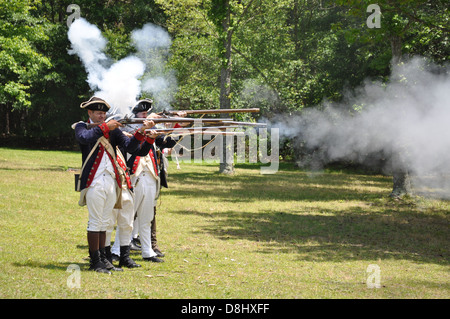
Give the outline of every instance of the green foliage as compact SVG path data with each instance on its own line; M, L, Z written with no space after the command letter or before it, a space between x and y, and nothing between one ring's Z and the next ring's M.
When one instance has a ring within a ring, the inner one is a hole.
M203 1L193 0L189 1L175 1L171 2L161 1L157 1L162 7L166 15L170 17L166 22L167 29L173 37L173 42L171 50L171 56L168 62L168 67L175 69L177 73L178 86L177 99L175 107L182 109L194 109L217 108L219 99L218 74L220 66L220 58L217 43L218 36L217 31L212 22L206 19L208 12L208 4Z
M210 8L209 9L207 13L209 18L216 26L219 33L222 29L222 23L226 17L227 15L228 8L227 7L229 6L230 2L229 0L211 0Z
M219 108L221 67L229 67L232 72L229 97L232 107L260 107L262 117L281 112L296 112L305 107L315 107L325 99L335 101L341 99L344 91L358 87L364 79L385 79L389 75L392 56L392 41L397 38L402 54L426 56L441 64L449 59L449 16L446 1L404 0L398 1L378 0L381 11L381 28L368 28L366 21L370 14L366 8L374 1L264 0L239 1L235 0L174 0L95 1L79 0L81 16L99 27L108 41L107 54L117 61L133 52L130 42L131 32L149 22L165 27L173 38L167 66L176 73L178 88L173 108ZM6 115L11 133L25 136L46 137L72 135L70 124L82 118L83 114L79 109L80 102L90 96L86 73L78 58L67 53L68 44L66 23L69 13L65 10L71 2L67 0L42 1L22 0L0 1L0 112ZM227 35L231 35L231 61L226 57L224 43ZM229 11L230 17L225 30L223 23Z
M0 3L0 75L0 105L7 105L13 109L19 109L31 106L30 95L30 89L33 85L41 76L41 72L51 66L50 60L37 50L36 46L43 41L48 40L42 21L31 16L30 12L31 8L31 1L18 0L10 1L2 0Z
M337 1L337 3L347 8L350 16L360 22L342 31L346 32L348 41L356 41L359 39L372 46L383 46L389 51L389 41L395 36L399 37L402 42L402 54L419 55L430 57L436 62L440 63L448 60L450 56L450 52L448 44L450 14L449 16L448 1L405 0L397 1L377 1L381 11L381 28L377 29L370 29L365 26L366 18L370 15L366 11L367 6L373 2L369 0L364 1L346 0ZM386 54L379 52L382 56ZM381 58L382 61L386 59Z

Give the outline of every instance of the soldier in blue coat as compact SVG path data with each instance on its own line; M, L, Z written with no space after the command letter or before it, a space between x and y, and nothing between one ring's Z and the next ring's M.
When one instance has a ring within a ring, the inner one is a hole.
M89 214L87 230L87 237L90 259L90 269L104 273L110 273L106 264L105 247L106 229L113 219L112 214L113 207L120 207L122 185L129 183L129 177L126 172L125 164L118 162L117 152L119 147L132 154L140 150L141 145L148 145L140 142L145 139L145 130L155 125L152 121L145 121L142 127L130 138L126 136L117 128L123 125L113 119L105 123L106 113L110 108L109 104L102 99L93 96L89 101L83 102L80 106L88 111L89 122L79 122L74 125L76 139L81 147L83 164L77 186L77 190L80 191L80 198L79 205L87 206Z
M137 234L139 233L142 255L144 261L157 262L164 262L159 258L164 256L157 245L156 232L156 201L159 195L161 187L168 187L165 173L164 164L161 151L165 148L172 148L177 142L169 136L163 135L153 135L151 130L146 140L151 146L147 156L135 153L128 157L127 161L127 165L130 169L131 177L135 192L135 210L137 217L135 221L133 230L134 236L133 241L137 247ZM144 99L137 102L132 111L134 117L139 118L156 118L161 117L153 113L147 116L152 109L152 100L148 99ZM113 247L114 254L118 254L117 247ZM133 132L133 127L129 126L129 131Z

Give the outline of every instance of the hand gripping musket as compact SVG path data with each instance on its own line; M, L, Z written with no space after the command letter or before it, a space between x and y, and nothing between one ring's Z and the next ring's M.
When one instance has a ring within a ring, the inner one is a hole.
M260 111L260 109L258 108L250 108L248 109L215 109L193 110L165 110L162 112L156 114L161 115L165 115L170 116L177 115L178 112L186 112L186 114L213 114L234 113L256 113Z

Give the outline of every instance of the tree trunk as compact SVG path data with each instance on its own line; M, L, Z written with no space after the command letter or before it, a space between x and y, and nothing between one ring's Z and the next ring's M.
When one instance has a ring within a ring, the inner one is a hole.
M390 195L392 197L396 198L400 198L406 195L411 195L412 193L412 189L410 179L410 177L407 171L399 170L395 170L393 173L393 189Z
M393 64L397 64L401 62L402 56L402 41L400 36L398 35L392 35L390 38L391 49L392 55L392 62Z
M226 11L226 16L222 22L222 26L224 34L223 46L225 50L223 58L224 60L221 67L220 80L220 109L226 109L231 108L230 105L231 81L232 63L231 56L232 40L231 17L230 6L229 1L225 1ZM223 156L220 164L219 173L232 174L234 173L234 145L227 145L226 140L226 136L222 136L224 140L222 152ZM226 114L221 115L226 117ZM233 149L227 149L232 147Z
M402 157L407 151L402 151L400 146L396 151L396 154L393 154L392 163L393 189L390 195L391 197L400 198L406 195L412 195L413 193L410 176L407 165Z
M9 104L5 104L4 106L5 110L5 123L4 134L7 136L11 135L10 134L10 109L8 105Z
M401 152L398 148L398 155L394 155L393 176L393 189L390 195L392 197L399 198L405 195L412 195L412 190L410 178L407 167L402 163L401 156ZM392 54L392 64L394 65L400 63L402 58L402 41L400 35L392 35L390 39Z

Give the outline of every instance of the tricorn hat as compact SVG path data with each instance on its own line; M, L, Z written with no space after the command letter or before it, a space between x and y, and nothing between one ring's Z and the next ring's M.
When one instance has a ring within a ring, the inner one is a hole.
M100 98L94 96L87 101L81 103L79 107L95 111L102 111L106 112L110 109L110 105L107 102Z
M132 113L136 114L140 112L150 111L152 108L152 106L153 100L149 99L141 99L143 100L139 100L135 105L132 110Z

